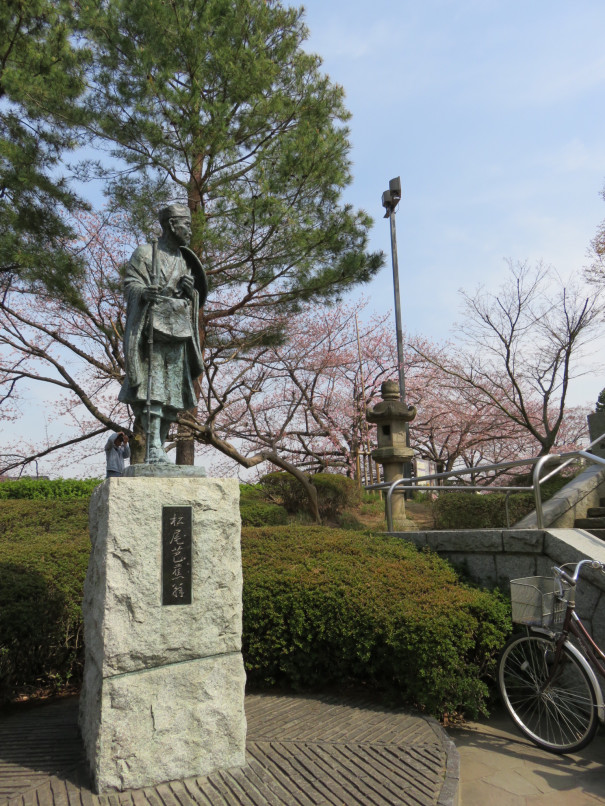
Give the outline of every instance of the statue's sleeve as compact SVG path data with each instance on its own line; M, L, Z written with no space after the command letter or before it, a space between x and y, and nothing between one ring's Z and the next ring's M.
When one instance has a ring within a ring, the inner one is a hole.
M124 292L128 306L138 307L141 303L141 296L144 291L151 283L151 248L148 246L141 246L136 249L131 258L126 268L124 279Z
M125 270L123 287L127 305L127 314L124 338L124 349L126 368L127 383L122 392L122 399L129 402L131 396L140 384L144 374L142 365L141 342L146 314L148 306L142 299L143 292L150 285L151 271L151 247L148 245L137 248L133 254Z

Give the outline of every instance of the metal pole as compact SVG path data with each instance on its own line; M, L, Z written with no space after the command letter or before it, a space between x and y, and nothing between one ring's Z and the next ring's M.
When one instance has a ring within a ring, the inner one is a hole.
M403 337L401 319L401 310L398 265L397 245L396 234L395 211L391 210L389 216L390 226L393 277L395 310L398 363L399 368L398 372L401 402L405 403L405 384L403 344ZM408 426L406 422L406 439L408 432Z
M399 385L401 402L405 404L405 376L404 367L403 334L402 328L398 262L395 215L395 210L393 207L389 212L391 245L395 311ZM410 478L412 466L410 462L405 462L403 469L403 475ZM404 425L405 433L406 447L410 448L409 425L406 421Z
M556 454L548 454L540 457L534 466L533 475L533 484L535 505L537 528L543 530L544 526L541 491L540 484L540 474L543 467L548 464L554 462L560 462L560 456Z

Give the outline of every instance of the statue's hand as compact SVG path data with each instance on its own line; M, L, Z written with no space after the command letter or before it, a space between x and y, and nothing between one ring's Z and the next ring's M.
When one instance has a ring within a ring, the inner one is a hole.
M194 282L193 278L189 275L185 275L179 280L178 287L182 294L190 298L193 296L194 290Z
M156 303L158 300L160 295L159 292L159 287L156 285L150 285L144 290L142 294L142 298L144 302Z

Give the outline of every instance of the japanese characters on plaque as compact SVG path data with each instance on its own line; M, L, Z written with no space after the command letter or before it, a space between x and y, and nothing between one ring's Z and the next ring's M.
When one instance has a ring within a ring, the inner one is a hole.
M192 508L187 506L175 507L168 507L164 506L162 512L162 605L181 605L192 604L192 574L191 570L192 554Z

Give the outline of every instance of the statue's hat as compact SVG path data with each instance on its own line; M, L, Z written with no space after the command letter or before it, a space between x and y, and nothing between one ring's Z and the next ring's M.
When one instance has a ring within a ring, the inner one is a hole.
M179 218L184 218L191 219L191 213L188 207L182 204L172 204L161 209L158 214L159 222L163 227L169 219Z

